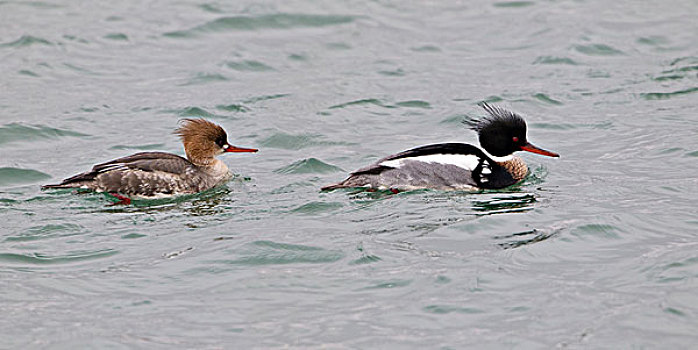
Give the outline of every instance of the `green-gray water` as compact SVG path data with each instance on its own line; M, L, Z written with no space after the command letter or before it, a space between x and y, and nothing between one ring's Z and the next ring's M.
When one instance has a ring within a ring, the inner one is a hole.
M626 349L691 348L698 344L698 40L697 1L351 1L138 1L90 2L72 1L0 1L0 310L0 348L117 348L466 349L591 348ZM476 143L475 134L460 124L465 117L484 115L476 104L485 99L525 115L531 142L561 154L560 160L523 154L532 172L523 184L507 190L475 194L425 191L398 194L337 192L321 193L318 189L383 156L422 144L452 141ZM226 186L195 196L113 207L105 195L38 190L40 184L55 182L107 160L146 149L183 153L173 131L180 118L201 116L225 126L232 144L260 148L258 154L233 154L222 157L238 176Z

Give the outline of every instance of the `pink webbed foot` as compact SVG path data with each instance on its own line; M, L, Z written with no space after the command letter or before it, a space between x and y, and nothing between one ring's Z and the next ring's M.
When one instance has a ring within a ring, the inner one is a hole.
M127 197L114 192L110 192L109 194L120 200L109 205L111 206L122 205L127 205L131 204L131 199Z

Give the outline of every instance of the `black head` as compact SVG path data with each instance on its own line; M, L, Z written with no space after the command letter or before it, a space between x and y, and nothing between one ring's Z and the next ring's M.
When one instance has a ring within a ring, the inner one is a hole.
M489 116L479 120L468 120L463 122L478 133L480 145L484 149L493 156L502 157L510 155L517 151L527 151L553 157L560 157L555 153L543 150L529 143L526 138L527 128L525 121L520 115L500 107L491 105L485 102L479 104L488 112Z

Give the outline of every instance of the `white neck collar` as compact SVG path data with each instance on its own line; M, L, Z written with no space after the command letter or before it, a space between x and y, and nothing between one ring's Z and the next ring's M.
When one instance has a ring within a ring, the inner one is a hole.
M479 147L485 154L486 155L493 160L498 163L501 163L509 161L514 158L513 154L508 154L510 155L500 157L498 156L494 156L492 155L483 148L481 147Z

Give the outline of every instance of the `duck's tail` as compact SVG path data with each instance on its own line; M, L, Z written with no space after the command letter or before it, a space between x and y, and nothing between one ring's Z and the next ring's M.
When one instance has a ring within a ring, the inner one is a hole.
M337 183L339 184L336 184L325 186L321 188L321 191L330 191L342 188L346 188L348 186L346 186L341 183Z
M65 179L60 183L56 184L52 184L42 185L40 189L51 189L72 188L76 188L81 187L93 180L94 180L94 175L89 172L81 173L69 178Z
M47 189L54 189L69 188L80 187L73 183L67 183L63 182L63 183L56 184L52 184L42 185L41 188L42 190Z

